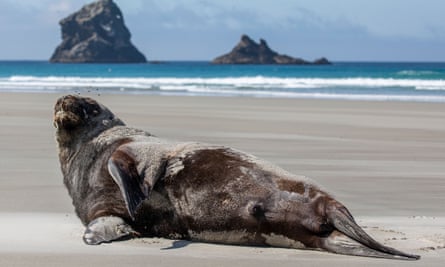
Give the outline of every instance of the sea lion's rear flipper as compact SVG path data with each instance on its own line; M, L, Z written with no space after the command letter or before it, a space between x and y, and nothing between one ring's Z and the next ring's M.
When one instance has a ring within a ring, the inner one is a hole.
M119 187L122 193L128 212L133 220L137 209L148 196L150 187L144 181L144 177L138 173L136 159L129 153L124 150L118 149L113 153L108 162L108 170L112 177Z
M342 254L351 255L373 257L392 259L411 260L416 260L420 259L420 256L406 253L379 243L367 234L354 220L352 216L346 208L334 206L328 211L328 216L330 223L337 229L324 239L322 246L329 251Z

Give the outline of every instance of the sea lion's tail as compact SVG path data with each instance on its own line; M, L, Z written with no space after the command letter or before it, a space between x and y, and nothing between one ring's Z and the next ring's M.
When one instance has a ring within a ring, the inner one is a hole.
M371 237L356 223L351 215L346 208L338 206L328 211L327 210L329 221L336 229L328 236L324 240L323 245L326 250L336 253L350 255L373 257L390 259L411 260L417 260L421 257L417 255L408 254L390 247L385 246L376 241Z

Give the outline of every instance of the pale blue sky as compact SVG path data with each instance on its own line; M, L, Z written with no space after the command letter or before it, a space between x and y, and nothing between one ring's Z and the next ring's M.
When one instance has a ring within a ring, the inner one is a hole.
M272 49L285 54L310 60L323 56L335 61L445 61L445 0L275 0L271 1L259 0L113 0L121 7L127 27L131 30L133 44L151 60L208 60L227 52L238 42L241 34L246 33L256 40L260 38L266 39ZM91 1L83 0L0 0L0 60L25 59L48 59L57 45L61 42L58 21Z

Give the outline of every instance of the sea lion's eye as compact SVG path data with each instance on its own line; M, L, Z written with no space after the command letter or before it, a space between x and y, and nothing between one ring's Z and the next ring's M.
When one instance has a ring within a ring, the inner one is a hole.
M99 113L100 112L96 110L92 110L94 111L92 112L94 116L98 115Z

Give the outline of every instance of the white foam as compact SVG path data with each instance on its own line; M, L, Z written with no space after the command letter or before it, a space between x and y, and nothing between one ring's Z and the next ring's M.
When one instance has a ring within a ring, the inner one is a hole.
M158 78L130 77L63 77L49 76L45 77L29 76L12 76L7 78L0 78L0 91L68 91L77 90L81 91L98 89L112 92L143 93L157 92L162 93L175 93L205 95L243 95L263 97L298 97L356 99L375 100L427 101L444 102L445 95L432 95L425 91L445 91L445 80L400 79L386 78L287 78L258 76L244 77L202 78L185 78L163 77ZM401 93L389 93L394 89L406 90ZM314 89L331 89L329 93ZM368 89L380 89L375 94ZM348 89L347 95L343 89ZM369 90L363 93L363 89Z
M419 76L436 75L440 75L440 72L425 70L403 70L398 72L395 74L402 76Z

